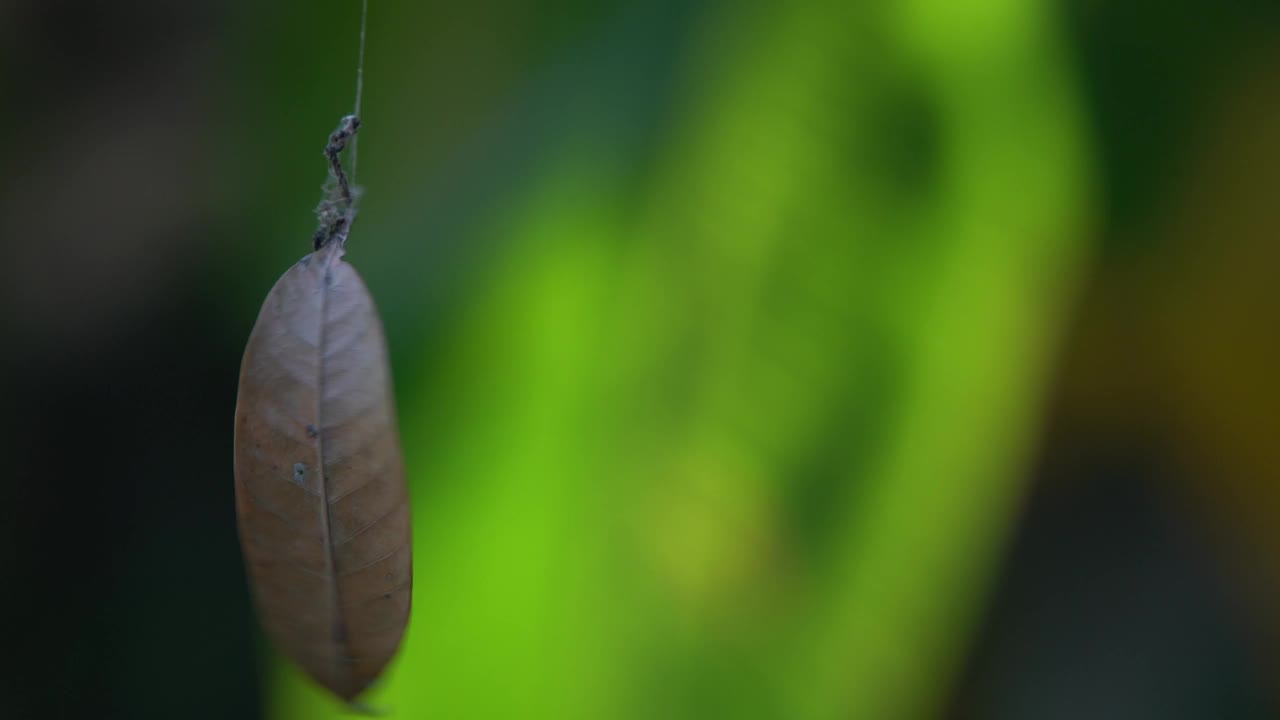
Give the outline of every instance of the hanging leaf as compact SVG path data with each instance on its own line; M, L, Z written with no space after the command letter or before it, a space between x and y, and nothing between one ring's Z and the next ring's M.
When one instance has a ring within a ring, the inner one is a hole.
M355 270L342 259L345 236L327 243L286 272L267 296L247 345L241 369L235 433L235 480L241 542L259 616L275 646L324 686L348 702L367 688L397 651L407 623L411 596L410 517L383 330L370 294Z

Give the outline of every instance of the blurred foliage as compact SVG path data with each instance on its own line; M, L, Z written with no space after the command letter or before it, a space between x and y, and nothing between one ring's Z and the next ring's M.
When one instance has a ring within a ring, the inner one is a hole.
M407 718L1183 718L1280 716L1280 462L1276 461L1280 296L1274 291L1280 128L1280 4L1252 0L826 3L699 2L371 3L360 178L367 191L347 256L366 278L387 322L416 512L417 603L405 651L368 702ZM237 365L266 290L308 248L325 168L320 146L352 100L359 0L255 2L0 2L0 131L7 139L0 181L1 396L0 571L17 673L4 674L4 718L323 718L346 714L257 638L235 534L230 454Z
M921 718L937 713L1018 500L1047 366L1080 262L1088 214L1086 150L1076 92L1047 4L994 0L970 3L625 5L534 10L508 4L387 4L372 2L360 181L368 192L348 257L364 273L387 319L415 506L416 601L406 648L370 704L410 717ZM241 239L233 272L243 278L227 333L248 326L261 292L306 245L306 209L321 175L318 146L348 101L358 3L289 3L244 8L247 145L262 164L242 189L263 232ZM345 711L286 666L269 701L273 718L337 717Z

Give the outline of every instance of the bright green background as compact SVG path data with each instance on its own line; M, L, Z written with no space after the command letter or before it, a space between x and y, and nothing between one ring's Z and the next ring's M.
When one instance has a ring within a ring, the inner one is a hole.
M387 323L414 507L416 597L407 644L367 704L407 718L929 718L937 714L965 648L1021 497L1051 360L1087 243L1091 154L1075 83L1049 3L1008 0L842 3L464 4L454 7L372 0L359 180L367 194L347 254L368 282ZM244 4L236 42L246 49L234 82L246 113L225 171L259 236L239 238L218 272L238 286L228 326L251 317L274 277L305 251L323 167L318 148L352 99L358 2ZM346 710L278 660L267 702L274 718L342 717ZM260 158L249 178L233 158Z

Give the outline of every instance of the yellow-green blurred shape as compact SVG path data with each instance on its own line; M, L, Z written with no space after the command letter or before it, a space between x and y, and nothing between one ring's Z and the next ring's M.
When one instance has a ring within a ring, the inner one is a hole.
M1009 524L1035 427L1045 372L1084 243L1086 153L1075 98L1046 2L917 0L899 4L734 5L704 17L656 167L638 183L595 136L572 141L487 228L499 248L412 397L402 403L404 438L415 495L415 603L408 642L371 705L413 718L929 718L938 712ZM272 707L275 718L336 718L343 710L292 674L283 674Z

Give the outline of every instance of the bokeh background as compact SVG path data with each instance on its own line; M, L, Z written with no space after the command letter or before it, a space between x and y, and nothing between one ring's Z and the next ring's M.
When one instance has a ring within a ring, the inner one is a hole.
M415 604L406 647L368 703L400 718L1081 718L1280 718L1280 242L1280 5L1242 1L906 0L899 2L371 2L359 181L367 190L347 257L365 276L387 323L415 518ZM230 447L238 361L260 303L275 279L308 248L325 168L319 149L353 98L359 7L357 0L0 2L0 390L0 604L6 660L0 718L328 718L346 711L270 652L251 612L235 532Z

